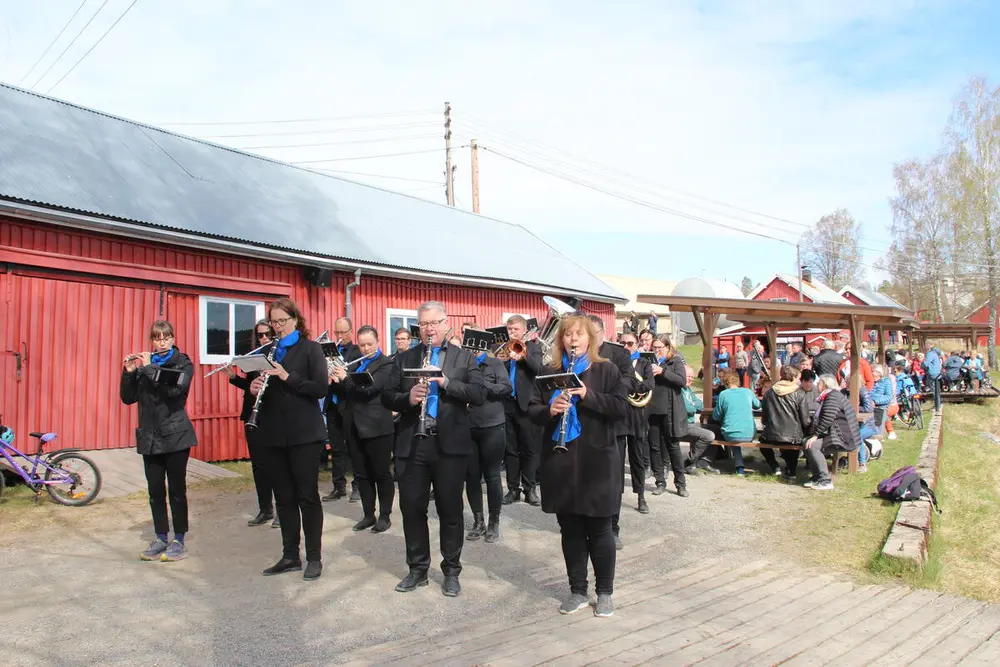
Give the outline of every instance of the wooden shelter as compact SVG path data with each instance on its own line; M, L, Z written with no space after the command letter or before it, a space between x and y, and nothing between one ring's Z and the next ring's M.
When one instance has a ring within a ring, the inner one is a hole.
M977 351L979 335L989 331L989 323L952 322L947 323L922 323L915 333L920 350L925 350L928 339L940 338L945 339L956 339L964 341L965 349L972 351Z

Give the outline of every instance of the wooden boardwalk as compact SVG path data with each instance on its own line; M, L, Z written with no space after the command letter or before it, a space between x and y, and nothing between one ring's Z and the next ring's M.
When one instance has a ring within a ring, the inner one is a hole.
M138 492L145 492L147 488L142 459L132 447L125 449L112 449L81 452L96 464L102 474L102 488L99 498L106 498L123 496ZM190 457L187 470L187 480L189 485L216 478L238 477L237 473Z
M614 596L616 608L614 617L599 619L589 609L561 617L555 608L508 624L472 624L452 630L366 648L347 656L347 665L446 666L592 666L661 665L748 666L784 665L891 666L1000 665L1000 606L951 595L892 586L856 585L842 581L843 577L805 573L789 563L737 562L714 559L674 571L659 580L619 582Z

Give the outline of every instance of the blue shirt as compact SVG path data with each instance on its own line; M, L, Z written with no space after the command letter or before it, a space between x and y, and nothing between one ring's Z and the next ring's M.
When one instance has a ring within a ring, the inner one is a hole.
M754 392L748 389L736 387L727 389L721 392L713 412L713 420L721 424L721 432L724 440L731 442L747 442L752 441L757 432L753 414L753 409L760 409L761 405Z

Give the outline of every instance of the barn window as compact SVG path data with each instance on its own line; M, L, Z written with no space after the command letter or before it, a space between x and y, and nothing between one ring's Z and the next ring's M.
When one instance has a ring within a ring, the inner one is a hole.
M265 303L258 301L239 300L202 296L199 300L199 312L200 364L218 364L227 362L234 356L247 353L255 347L254 328L255 322L264 317Z
M417 311L413 310L397 309L386 309L386 327L383 338L391 347L391 354L396 352L394 336L396 330L403 327L408 329L417 324Z

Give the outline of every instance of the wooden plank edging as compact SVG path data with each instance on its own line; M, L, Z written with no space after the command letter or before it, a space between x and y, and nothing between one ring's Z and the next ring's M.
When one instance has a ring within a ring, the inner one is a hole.
M932 525L933 507L931 503L925 500L903 502L898 509L896 519L883 546L882 553L886 557L911 561L920 567L926 562L928 545ZM916 470L927 482L932 489L936 488L938 473L938 453L943 435L943 412L933 415L915 465Z

